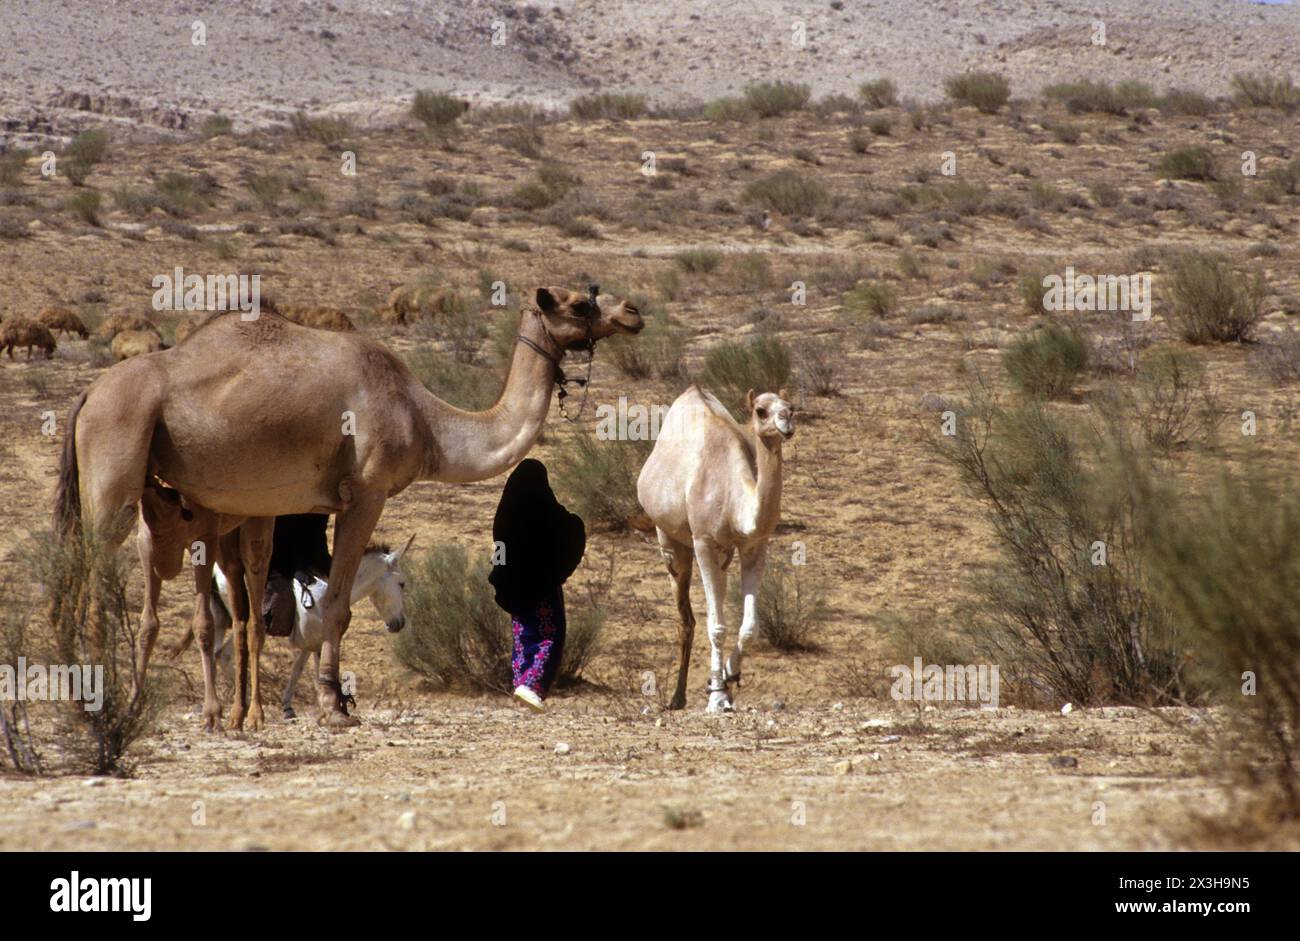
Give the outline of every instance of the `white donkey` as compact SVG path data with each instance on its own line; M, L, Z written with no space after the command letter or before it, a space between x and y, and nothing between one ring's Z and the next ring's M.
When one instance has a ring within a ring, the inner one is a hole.
M390 633L399 632L405 624L404 605L405 578L400 569L400 562L415 538L414 533L405 545L395 553L385 546L373 546L366 549L358 568L351 594L350 605L354 607L367 598L371 599L378 615ZM288 639L297 652L282 698L284 719L297 717L292 705L297 685L309 654L317 668L324 635L322 604L328 585L325 579L316 576L308 586L294 578L295 621ZM214 651L229 674L233 673L233 650L229 642L231 598L228 580L218 564L214 569L214 591L211 596L212 613L215 621Z

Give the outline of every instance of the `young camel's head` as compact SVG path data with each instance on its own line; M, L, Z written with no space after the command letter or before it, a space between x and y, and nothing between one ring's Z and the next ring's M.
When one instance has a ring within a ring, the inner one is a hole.
M587 292L574 292L558 287L536 288L534 302L550 338L564 350L582 347L590 340L598 340L617 334L638 334L644 327L644 321L638 309L627 300L612 295L599 293L599 289L594 286Z
M777 444L794 436L793 407L787 399L787 392L783 389L778 393L763 393L756 396L752 389L747 392L747 406L751 415L751 426L758 439Z

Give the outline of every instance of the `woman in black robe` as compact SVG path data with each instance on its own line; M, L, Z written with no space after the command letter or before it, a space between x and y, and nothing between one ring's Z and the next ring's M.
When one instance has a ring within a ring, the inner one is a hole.
M511 615L514 641L512 671L516 697L539 712L562 659L566 624L562 586L581 561L585 547L585 527L580 517L565 510L550 488L546 467L537 460L527 459L520 463L508 478L494 519L493 538L496 545L493 569L489 577L498 605Z

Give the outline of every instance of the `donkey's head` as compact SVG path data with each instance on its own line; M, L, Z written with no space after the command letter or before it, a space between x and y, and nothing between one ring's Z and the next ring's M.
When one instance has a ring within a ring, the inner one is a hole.
M394 633L401 631L405 624L404 603L405 577L400 568L401 560L415 538L414 534L401 549L394 552L383 546L373 547L367 550L362 564L368 568L373 567L374 584L369 594L377 614L384 622L389 632Z

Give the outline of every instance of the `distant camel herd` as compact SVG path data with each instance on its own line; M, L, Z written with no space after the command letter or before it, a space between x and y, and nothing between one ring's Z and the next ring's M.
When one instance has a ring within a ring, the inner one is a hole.
M142 677L160 628L156 611L161 583L180 574L187 548L209 547L191 558L196 596L191 635L198 638L204 678L203 724L212 731L221 723L215 680L217 622L230 626L236 691L226 728L263 727L258 677L265 632L261 612L275 516L312 512L336 514L332 566L315 604L311 631L293 640L300 652L283 702L289 715L293 688L308 652L318 652L317 698L322 725L355 725L339 682L340 645L353 605L397 569L401 554L385 554L382 572L367 549L386 501L418 479L458 483L488 479L511 469L529 452L542 431L566 353L618 334L635 335L645 327L641 314L628 300L606 294L541 286L528 295L503 388L495 404L480 413L455 408L434 396L384 344L354 329L345 316L329 308L283 308L247 320L235 313L206 316L162 350L160 339L109 369L76 399L68 418L55 497L55 527L66 536L88 531L111 547L124 541L134 524L147 587L139 641ZM638 481L638 496L655 526L677 599L681 664L671 707L683 708L694 623L688 594L692 559L699 561L706 600L711 656L708 711L731 709L744 649L757 627L757 596L767 544L780 518L782 443L793 434L793 410L784 393L749 393L749 423L738 424L714 395L693 385L674 402ZM736 646L727 654L723 612L727 564L740 553L743 613ZM392 630L401 628L400 592L376 605ZM122 321L115 339L151 331Z

